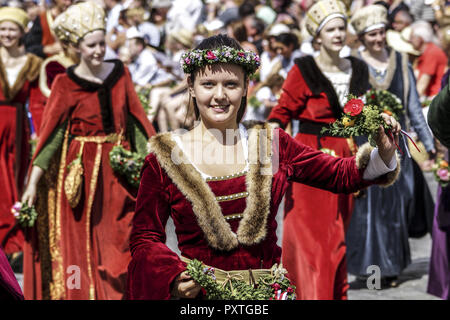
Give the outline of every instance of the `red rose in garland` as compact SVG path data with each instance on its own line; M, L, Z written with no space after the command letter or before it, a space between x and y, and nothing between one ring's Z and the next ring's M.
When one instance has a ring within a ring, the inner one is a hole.
M354 116L359 115L362 111L364 106L364 102L360 99L350 99L345 105L343 111L345 112L343 113L349 114L352 116Z

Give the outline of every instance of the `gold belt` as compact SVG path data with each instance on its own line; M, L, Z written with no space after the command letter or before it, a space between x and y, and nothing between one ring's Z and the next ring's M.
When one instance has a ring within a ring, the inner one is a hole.
M271 275L274 271L271 269L256 269L240 270L236 270L226 271L218 268L212 267L205 265L205 267L213 268L215 277L216 277L216 281L220 284L225 285L232 279L244 281L248 284L252 285L257 284L260 278L267 275ZM191 260L188 258L181 256L181 260L184 262L189 263Z
M115 133L105 136L75 136L74 140L82 142L82 143L87 142L91 142L99 144L106 143L116 143L120 141L122 137L122 135L120 134Z

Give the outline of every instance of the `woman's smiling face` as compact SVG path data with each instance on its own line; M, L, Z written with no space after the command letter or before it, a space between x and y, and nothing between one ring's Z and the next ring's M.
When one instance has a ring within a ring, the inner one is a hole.
M246 96L247 86L246 76L241 66L229 63L225 64L220 63L218 64L209 65L195 72L194 82L189 81L190 87L190 92L193 98L195 98L201 119L208 127L214 127L218 126L223 127L232 128L236 127L238 113L242 100Z
M0 45L4 46L6 48L10 48L19 46L20 42L20 38L21 38L23 34L22 30L19 25L14 22L6 20L7 21L2 21L0 24Z

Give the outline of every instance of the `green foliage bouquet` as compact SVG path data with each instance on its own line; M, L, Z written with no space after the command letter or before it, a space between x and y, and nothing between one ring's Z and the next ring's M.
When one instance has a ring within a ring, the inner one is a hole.
M135 188L139 188L140 178L140 172L144 162L145 158L138 153L127 150L119 145L115 145L112 149L109 154L111 167L114 171L119 174L126 178L128 183Z
M29 207L27 203L16 202L11 209L11 212L15 217L18 223L21 227L33 227L37 218L37 211L36 211L34 206Z
M376 146L375 139L377 133L380 126L383 126L385 130L390 129L381 116L381 112L378 106L369 104L365 105L363 101L352 95L349 95L343 110L345 115L340 119L337 120L327 128L323 128L321 134L328 133L334 136L348 137L361 136L367 136L369 141L372 146Z
M389 91L385 90L370 89L365 95L366 100L366 104L376 106L380 109L380 111L392 116L398 121L402 115L405 111L402 104L400 99Z
M269 274L262 276L253 284L249 284L238 277L230 277L220 284L216 277L214 268L205 266L201 261L195 259L188 262L187 269L189 274L206 292L206 299L213 300L291 300L295 299L295 286L291 285L289 279L285 277L282 266L274 266Z

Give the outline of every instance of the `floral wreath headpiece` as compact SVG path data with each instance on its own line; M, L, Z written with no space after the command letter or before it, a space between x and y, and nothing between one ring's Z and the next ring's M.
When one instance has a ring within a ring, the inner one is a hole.
M180 60L184 73L191 74L195 69L201 68L209 64L222 63L232 63L241 66L248 75L254 74L260 65L260 59L258 55L251 51L240 50L227 46L223 46L217 49L202 49L192 50L183 54Z

